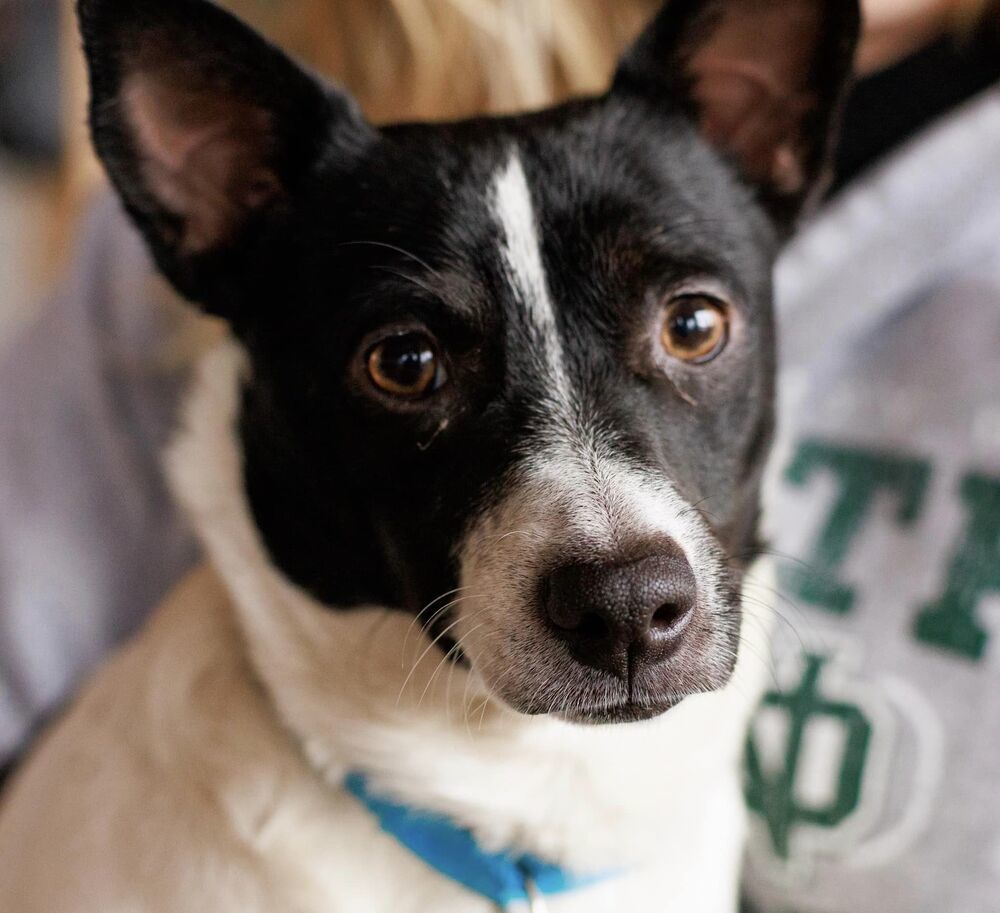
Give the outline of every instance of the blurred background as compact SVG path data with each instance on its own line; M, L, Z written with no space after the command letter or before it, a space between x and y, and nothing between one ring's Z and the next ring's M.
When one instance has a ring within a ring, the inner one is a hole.
M0 0L0 215L0 349L9 341L17 325L24 322L40 299L45 277L49 270L50 236L62 161L64 102L61 82L60 11L58 0Z

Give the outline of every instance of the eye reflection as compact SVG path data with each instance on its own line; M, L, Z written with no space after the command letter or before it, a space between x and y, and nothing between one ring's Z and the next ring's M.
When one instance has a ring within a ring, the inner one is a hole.
M719 355L727 345L729 334L729 319L726 304L706 294L686 294L675 297L668 303L661 333L661 344L669 356L690 364L705 364Z
M395 397L410 399L418 399L431 393L440 388L447 379L434 341L424 332L412 331L387 337L373 346L367 354L366 364L369 380L381 391Z

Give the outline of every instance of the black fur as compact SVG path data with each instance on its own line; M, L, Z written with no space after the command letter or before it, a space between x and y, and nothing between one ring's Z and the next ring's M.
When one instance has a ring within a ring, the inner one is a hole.
M379 602L414 612L456 584L455 550L471 521L497 498L545 431L545 374L534 361L530 327L504 278L499 227L489 209L486 189L516 143L531 187L545 265L573 384L588 415L627 460L666 475L692 504L700 504L735 566L754 548L760 474L772 433L773 333L770 272L780 238L820 175L857 31L857 4L840 0L788 2L788 6L821 8L824 21L804 90L814 102L797 126L805 185L788 192L747 179L738 157L705 141L687 62L693 47L709 39L718 10L750 2L673 1L627 55L609 93L526 116L373 129L341 90L322 85L223 11L201 0L81 0L80 13L93 87L92 124L98 153L164 271L187 297L229 320L251 355L252 379L244 391L241 427L248 498L266 544L281 570L332 608ZM194 243L185 232L185 219L156 188L176 179L150 164L126 97L134 75L163 82L199 117L212 114L215 95L233 112L214 165L224 169L230 153L263 175L262 192L233 178L222 219L205 218ZM669 288L693 277L705 277L729 290L743 330L717 362L652 371L640 348ZM380 327L425 327L439 340L450 382L420 404L388 403L371 391L358 371L359 353ZM256 132L231 121L242 116L266 128Z
M376 601L416 608L454 584L450 553L470 517L504 490L506 473L531 446L546 390L519 308L501 274L498 230L482 192L505 158L505 135L518 138L530 183L549 192L533 201L544 229L543 252L576 382L593 414L622 441L623 451L668 473L692 503L711 496L711 512L735 524L756 507L751 492L763 453L754 436L769 425L771 362L770 268L775 232L745 190L692 138L690 128L676 116L612 97L503 123L484 122L449 128L409 127L390 129L352 179L367 191L364 204L347 203L354 217L319 234L309 231L276 259L292 266L273 288L255 278L263 297L253 310L270 313L269 302L284 296L306 304L288 321L268 317L244 328L256 379L247 392L243 424L250 496L277 562L326 602L338 605ZM690 407L666 378L636 376L631 349L636 327L658 304L658 292L693 274L721 277L740 294L750 332L726 372L687 368L678 380L699 407ZM450 355L452 383L425 409L399 415L342 383L360 340L374 328L416 320L429 327ZM332 196L313 195L315 221L345 196L339 187ZM445 417L449 428L433 437Z

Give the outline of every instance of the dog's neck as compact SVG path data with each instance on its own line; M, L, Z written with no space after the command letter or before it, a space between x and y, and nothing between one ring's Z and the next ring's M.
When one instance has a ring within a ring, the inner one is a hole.
M173 482L231 595L254 669L286 728L311 763L337 789L352 769L366 774L373 786L408 804L445 814L472 831L486 849L518 849L585 872L638 864L652 857L690 858L702 833L716 859L737 853L743 830L737 771L745 724L759 690L763 671L759 647L742 650L734 680L722 692L690 698L658 720L643 724L590 728L573 726L552 717L520 717L491 700L474 674L447 662L409 615L372 606L340 611L325 608L289 581L271 564L252 520L243 488L241 451L236 431L240 380L247 363L240 347L229 341L205 358L188 404L185 427L169 455ZM744 624L745 637L762 639L766 624Z

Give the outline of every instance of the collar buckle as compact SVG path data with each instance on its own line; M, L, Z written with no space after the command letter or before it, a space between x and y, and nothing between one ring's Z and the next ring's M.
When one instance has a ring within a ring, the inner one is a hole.
M543 895L533 878L525 876L525 892L527 897L528 913L548 913L548 908Z
M504 905L500 908L500 913L549 913L549 909L544 896L533 878L522 871L524 898Z

